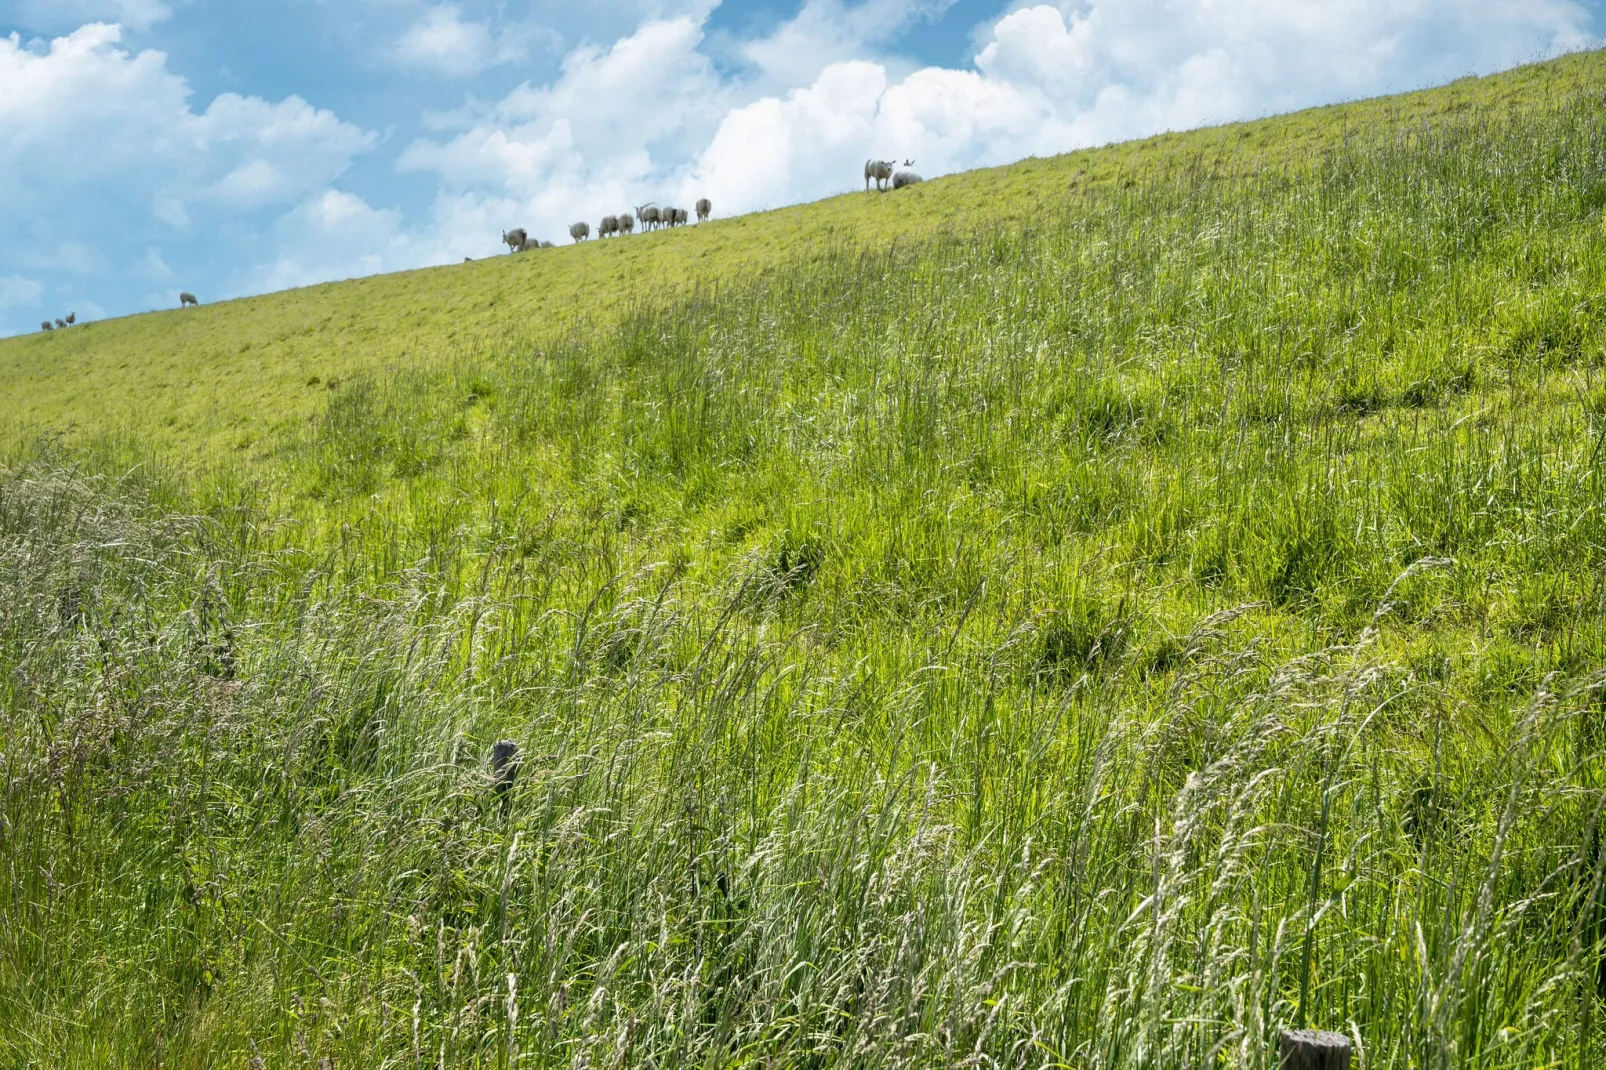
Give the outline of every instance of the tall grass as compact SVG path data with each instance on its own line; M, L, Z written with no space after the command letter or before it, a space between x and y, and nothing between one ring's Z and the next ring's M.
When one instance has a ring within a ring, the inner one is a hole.
M1277 1029L1306 1022L1351 1033L1365 1066L1585 1066L1602 1055L1603 785L1601 434L1606 140L1599 93L1585 88L1518 122L1476 109L1436 127L1359 131L1336 150L1255 173L1200 157L1064 200L1032 225L817 254L739 286L635 308L557 340L514 340L461 361L338 383L319 421L281 440L270 464L170 473L117 445L19 456L0 478L0 861L0 1062L29 1065L670 1066L1269 1066ZM505 804L491 789L489 748L503 736L521 744L521 772Z

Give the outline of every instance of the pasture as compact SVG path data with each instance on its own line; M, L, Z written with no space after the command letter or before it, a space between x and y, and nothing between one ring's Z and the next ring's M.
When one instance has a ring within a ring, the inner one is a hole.
M1276 1031L1305 1023L1351 1034L1362 1066L1590 1066L1604 1056L1606 524L1601 481L1606 425L1606 55L1589 53L1432 91L1140 142L667 231L90 325L0 342L0 1064L22 1066L779 1066L1270 1067ZM489 762L499 739L520 750L511 789L497 792Z

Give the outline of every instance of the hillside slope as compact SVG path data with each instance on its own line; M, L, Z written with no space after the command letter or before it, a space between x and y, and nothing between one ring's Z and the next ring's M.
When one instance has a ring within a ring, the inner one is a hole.
M1606 1049L1606 66L1588 55L1448 89L936 181L906 197L857 196L677 233L353 283L5 342L13 445L0 466L0 1066L874 1067L1272 1067L1278 1031L1303 1022L1347 1031L1370 1066L1593 1067ZM167 346L171 367L142 378L140 354ZM503 740L518 747L512 780L493 758ZM631 266L601 300L583 289Z
M292 427L323 408L327 396L307 388L393 365L451 362L505 339L536 340L639 301L657 301L690 288L739 285L782 264L848 246L883 248L907 237L1018 225L1056 215L1080 195L1122 183L1170 182L1185 177L1222 183L1263 170L1309 169L1348 140L1381 129L1408 131L1471 111L1515 117L1601 79L1606 53L1589 53L1416 93L1324 108L949 176L892 196L851 193L804 205L686 228L537 253L322 285L259 297L90 324L69 331L0 339L0 446L13 445L47 429L123 433L168 455L193 457L252 446L267 432Z

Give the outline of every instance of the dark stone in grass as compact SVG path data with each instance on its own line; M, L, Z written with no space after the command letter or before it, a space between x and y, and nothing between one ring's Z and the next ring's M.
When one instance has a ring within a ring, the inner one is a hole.
M1281 1034L1279 1070L1349 1070L1351 1049L1350 1041L1343 1034L1327 1031L1302 1029L1285 1031Z
M495 783L493 790L498 797L505 796L512 787L518 772L518 744L510 740L500 740L494 744L491 760L491 769Z

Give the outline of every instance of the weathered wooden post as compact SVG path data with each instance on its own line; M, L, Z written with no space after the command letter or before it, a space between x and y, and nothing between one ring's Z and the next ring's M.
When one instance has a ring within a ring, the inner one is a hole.
M1343 1034L1327 1031L1301 1029L1285 1031L1281 1033L1279 1070L1350 1070L1351 1042Z
M494 781L493 793L507 805L506 797L514 783L518 770L518 744L511 740L499 740L494 744L491 760L491 769Z

